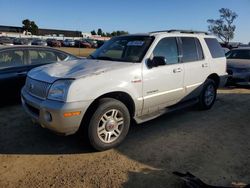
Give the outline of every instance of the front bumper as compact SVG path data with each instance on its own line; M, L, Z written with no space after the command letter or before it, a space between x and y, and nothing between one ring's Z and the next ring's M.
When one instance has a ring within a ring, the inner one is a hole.
M38 123L43 127L51 130L57 133L67 135L74 134L79 128L81 124L82 119L86 111L88 106L90 105L91 101L72 102L68 103L50 100L42 100L32 96L28 94L25 90L26 89L22 89L21 95L22 103L23 106L28 115L37 123ZM80 114L69 117L65 117L63 113L75 112L80 110Z
M227 83L229 85L250 85L250 72L242 73L235 73L233 72L230 74L229 75Z

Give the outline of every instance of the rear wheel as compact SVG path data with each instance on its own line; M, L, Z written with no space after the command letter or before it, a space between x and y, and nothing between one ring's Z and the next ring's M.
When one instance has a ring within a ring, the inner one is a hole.
M95 149L100 151L109 149L114 147L120 144L125 138L128 132L130 124L130 115L128 110L126 106L121 102L115 99L107 98L103 98L105 99L101 99L99 105L94 113L91 118L89 123L88 130L88 135L90 143Z
M200 95L199 104L199 106L201 110L205 110L210 109L213 105L216 99L217 93L217 88L215 82L211 79L207 79L204 84L203 89Z

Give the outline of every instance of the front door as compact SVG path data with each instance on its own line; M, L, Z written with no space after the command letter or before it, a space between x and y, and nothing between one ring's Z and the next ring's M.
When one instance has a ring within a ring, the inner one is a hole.
M210 72L209 62L205 58L201 44L198 38L194 37L181 37L180 40L181 44L182 54L181 62L183 63L185 71L184 82L184 86L186 90L186 95L185 99L187 100L198 96L202 90L203 84L208 76Z
M167 37L160 40L153 51L151 58L158 56L165 57L166 61L165 65L149 68L148 67L143 70L143 97L144 101L143 114L151 113L165 107L172 105L181 100L184 96L185 92L183 84L184 74L184 69L183 65L179 61L179 52L177 43L177 39L174 37Z

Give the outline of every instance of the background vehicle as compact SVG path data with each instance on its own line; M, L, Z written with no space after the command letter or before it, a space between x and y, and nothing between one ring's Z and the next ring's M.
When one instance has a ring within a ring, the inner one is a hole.
M84 40L75 40L75 47L89 48L93 47L90 45L92 44L90 44Z
M25 82L26 76L28 71L35 67L59 61L74 60L78 58L70 54L54 49L45 47L27 46L12 46L10 47L0 47L0 78L1 97L0 99L2 103L3 99L5 102L7 98L20 98L20 91Z
M90 47L93 48L97 48L98 46L97 41L96 40L88 39L83 39L92 46Z
M61 47L65 46L64 45L63 43L65 42L62 40L57 40L61 43Z
M53 47L61 47L61 42L55 39L47 39L46 41L48 46Z
M8 37L0 37L0 45L13 45L13 39Z
M244 48L240 48L234 49L230 51L226 54L227 60L227 72L229 76L228 80L227 85L250 85L250 47L246 47Z
M138 123L146 122L163 114L189 105L198 104L199 108L203 110L211 109L215 101L218 87L225 84L226 78L226 60L224 52L215 37L202 32L171 30L142 34L114 37L93 53L86 59L74 61L66 66L65 62L55 64L44 67L39 67L29 72L26 83L22 90L22 102L25 110L32 118L44 127L59 133L67 135L76 133L81 126L93 147L98 150L105 150L116 146L124 140L128 132L132 118Z
M63 46L67 47L71 47L75 46L75 44L74 40L70 39L65 39L63 42Z
M33 45L46 46L47 46L47 42L43 40L39 39L34 39L36 40L33 40L31 44Z
M16 45L31 45L31 40L24 38L16 38L13 40L13 44Z

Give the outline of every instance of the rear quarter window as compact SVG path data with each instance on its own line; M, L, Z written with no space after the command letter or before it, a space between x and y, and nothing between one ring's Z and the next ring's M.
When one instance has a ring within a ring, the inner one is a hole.
M24 54L22 50L8 50L0 52L0 69L13 67L20 66L24 65Z
M212 38L205 38L205 41L208 47L212 57L215 58L225 57L225 54L222 48L217 40L218 39Z

